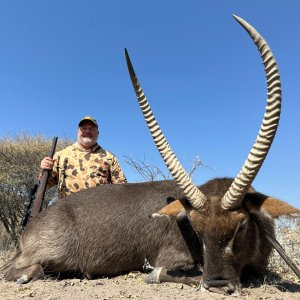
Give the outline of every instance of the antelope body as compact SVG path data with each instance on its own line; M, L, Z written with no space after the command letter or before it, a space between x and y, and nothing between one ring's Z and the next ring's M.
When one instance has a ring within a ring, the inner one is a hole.
M154 220L149 217L150 212L157 211L175 198L182 196L180 189L173 181L163 181L132 184L108 185L103 185L71 195L51 206L32 219L21 236L20 245L20 251L10 264L5 276L9 280L18 280L25 274L19 282L25 282L43 276L43 269L49 271L82 273L88 278L104 275L114 275L135 270L141 271L146 260L153 266L157 265L172 268L179 265L192 267L200 261L201 257L198 240L191 229L186 226L187 234L193 238L188 246L185 242L179 227L176 222L162 219ZM195 249L193 253L189 252L188 247Z
M175 181L167 181L101 186L76 193L48 208L31 221L21 236L20 251L6 267L5 279L23 283L42 277L45 270L60 272L80 272L90 279L94 276L111 275L142 269L146 259L155 269L147 276L146 282L176 281L189 284L198 282L202 270L202 288L209 290L218 289L225 293L240 294L240 279L243 274L261 273L265 271L272 248L269 239L274 239L274 228L273 219L283 215L299 215L300 211L286 203L255 191L251 185L263 162L273 141L279 121L281 102L281 85L276 62L267 44L254 28L239 17L234 17L246 29L260 51L264 63L267 80L268 95L266 111L257 139L238 175L234 179L224 178L212 180L198 187L192 182L171 149L157 123L135 74L127 52L126 57L131 79L142 111L155 143Z

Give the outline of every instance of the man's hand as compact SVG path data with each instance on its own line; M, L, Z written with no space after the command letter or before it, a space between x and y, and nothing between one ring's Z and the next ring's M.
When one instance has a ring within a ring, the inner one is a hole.
M41 162L40 167L43 170L52 170L54 162L54 160L49 157L45 157Z

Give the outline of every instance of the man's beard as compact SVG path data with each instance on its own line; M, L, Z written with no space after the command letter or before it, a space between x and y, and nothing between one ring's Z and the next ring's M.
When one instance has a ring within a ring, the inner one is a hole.
M89 146L93 146L96 142L94 138L88 137L81 137L80 136L79 141L82 145Z

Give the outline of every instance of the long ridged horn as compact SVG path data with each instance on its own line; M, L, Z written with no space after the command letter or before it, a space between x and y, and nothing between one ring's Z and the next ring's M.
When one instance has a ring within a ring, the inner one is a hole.
M281 84L277 64L269 46L259 33L249 24L238 16L232 15L246 30L256 45L261 55L263 62L267 80L267 103L264 116L256 141L251 150L241 170L224 196L222 200L222 207L225 209L233 209L240 206L244 195L256 176L263 162L266 157L276 133L280 118L281 104Z
M170 147L159 126L151 110L151 108L145 96L143 91L137 78L128 54L127 50L125 48L125 53L128 70L130 75L131 79L139 104L144 116L146 122L151 133L153 139L168 169L176 182L181 188L184 194L189 201L192 206L196 209L201 209L206 201L206 197L197 187L192 181L187 173L182 166L179 161Z

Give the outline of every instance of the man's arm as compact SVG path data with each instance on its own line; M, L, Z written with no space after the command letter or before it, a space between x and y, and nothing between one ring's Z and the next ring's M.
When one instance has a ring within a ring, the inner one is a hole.
M128 183L127 182L127 180L120 166L116 157L113 157L112 161L111 170L111 180L112 184Z

